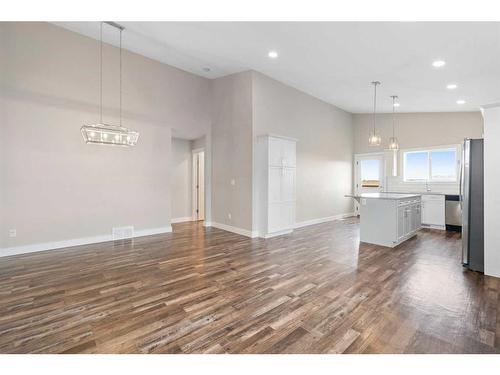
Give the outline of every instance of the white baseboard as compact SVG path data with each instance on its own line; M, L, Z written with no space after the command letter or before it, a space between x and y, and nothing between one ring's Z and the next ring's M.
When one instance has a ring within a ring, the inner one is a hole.
M107 235L103 235L58 241L18 246L0 249L0 257L16 255L37 252L57 249L76 246L100 243L113 241L112 233ZM158 234L172 232L172 226L165 226L167 227L152 228L148 229L136 230L134 232L134 238Z
M421 227L424 228L433 229L442 230L446 230L446 226L437 225L427 224L421 224Z
M349 217L355 216L355 212L351 212L349 213L341 214L332 216L315 219L313 219L295 223L294 228L299 228L312 225L328 222L346 218Z
M212 224L210 226L231 232L242 235L247 237L254 238L258 236L258 232L256 231L252 231L232 226L215 222L211 222L210 224Z
M184 222L193 221L193 217L189 216L187 216L185 217L172 218L171 220L171 223L179 223Z
M259 237L267 239L283 235L289 234L293 232L293 229L288 229L284 230L267 234L266 235L262 235Z

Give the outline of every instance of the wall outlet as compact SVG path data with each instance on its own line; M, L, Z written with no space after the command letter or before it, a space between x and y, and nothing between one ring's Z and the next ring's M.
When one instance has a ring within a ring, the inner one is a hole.
M232 186L235 186L236 182L235 183L235 179L231 179L230 183L231 183Z
M231 213L228 213L228 219L231 220L232 218L232 217Z
M17 232L16 229L10 229L9 232L9 237L12 238L16 237L17 236Z

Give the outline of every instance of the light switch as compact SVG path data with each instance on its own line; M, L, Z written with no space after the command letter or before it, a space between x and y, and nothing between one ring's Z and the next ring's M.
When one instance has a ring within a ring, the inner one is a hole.
M236 184L235 179L231 179L230 184L231 182L232 187L233 186Z
M366 199L361 199L361 203L362 205L366 205Z
M16 229L10 229L9 232L9 237L11 237L12 238L17 236L17 232Z

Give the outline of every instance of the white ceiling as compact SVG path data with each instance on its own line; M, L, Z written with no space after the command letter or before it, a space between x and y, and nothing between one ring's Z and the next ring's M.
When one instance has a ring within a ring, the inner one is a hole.
M382 112L392 111L390 95L399 95L401 104L398 112L475 111L482 105L500 102L500 23L455 22L213 22L118 22L127 28L123 35L123 48L205 77L213 78L251 69L258 71L352 113L364 113L372 111L372 89L370 81L381 80L378 109ZM97 39L99 35L99 22L56 22L60 26ZM431 65L435 59L444 59L447 64L438 70ZM280 55L275 61L267 57L268 50L276 50ZM458 88L452 91L445 89L448 83L458 83ZM456 105L456 99L465 99L467 104ZM203 71L207 66L211 72Z

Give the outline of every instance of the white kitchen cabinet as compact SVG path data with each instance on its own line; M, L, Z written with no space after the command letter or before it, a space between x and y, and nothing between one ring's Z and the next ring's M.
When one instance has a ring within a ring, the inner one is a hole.
M438 229L445 229L445 195L429 194L423 194L422 197L422 225L425 226Z
M398 220L397 241L400 242L406 238L410 237L420 229L421 225L421 204L420 199L416 199L412 200L407 200L398 202L398 212L397 214Z
M291 232L295 224L296 184L296 140L290 138L273 135L266 135L258 138L258 152L256 158L256 193L257 227L260 237L266 238Z
M420 195L412 194L380 193L374 193L372 194L362 194L353 198L360 200L360 240L363 242L392 247L396 246L415 235L420 228L421 202Z

